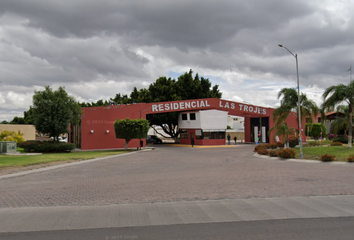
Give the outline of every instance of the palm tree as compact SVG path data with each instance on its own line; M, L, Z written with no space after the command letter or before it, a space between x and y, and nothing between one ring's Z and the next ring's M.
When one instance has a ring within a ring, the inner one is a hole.
M326 89L322 96L323 98L323 107L327 108L328 107L333 107L345 101L348 105L349 113L348 120L349 124L348 139L348 147L352 149L352 118L353 114L354 94L354 81L351 81L347 86L342 84L336 85L331 86Z
M338 105L337 108L337 113L342 113L344 114L344 118L342 117L340 117L331 122L331 127L330 125L331 133L336 134L343 134L348 135L349 125L349 120L348 122L349 116L349 107L346 105Z
M278 95L278 99L282 98L281 99L281 103L280 107L276 108L273 113L274 123L279 126L284 123L291 112L296 112L298 115L298 95L296 90L292 88L284 88L279 91ZM315 102L307 98L306 94L301 93L300 98L301 123L303 120L308 118L311 123L312 121L312 116L316 116L319 110ZM297 118L297 122L299 121Z
M291 137L295 135L296 129L294 128L290 128L286 122L282 123L283 124L273 126L268 132L268 136L274 130L276 130L275 136L273 137L279 136L284 143L284 147L287 148L289 147L289 137Z

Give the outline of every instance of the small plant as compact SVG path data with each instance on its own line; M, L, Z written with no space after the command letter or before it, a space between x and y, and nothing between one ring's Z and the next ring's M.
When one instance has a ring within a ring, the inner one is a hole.
M261 149L267 149L267 144L259 144L258 146L257 144L254 150L254 152L257 152L258 154L258 150Z
M353 163L354 161L354 155L350 155L347 159L347 161Z
M333 142L329 144L332 146L340 146L344 145L340 142Z
M330 141L331 140L335 137L335 135L330 133L327 135L327 137Z
M295 146L299 144L299 139L297 138L293 139L291 139L289 140L289 144L290 148L294 148Z
M278 151L276 150L270 150L269 152L269 156L273 157L277 157L278 155Z
M280 149L278 152L278 156L282 158L295 158L296 153L295 150L291 149Z
M276 149L278 147L277 143L273 143L271 144L267 144L269 145L269 149Z
M321 155L320 158L322 162L327 162L334 161L335 160L335 156L334 155L326 154L325 155Z
M261 148L259 149L258 149L257 153L261 155L268 155L268 150L265 148Z

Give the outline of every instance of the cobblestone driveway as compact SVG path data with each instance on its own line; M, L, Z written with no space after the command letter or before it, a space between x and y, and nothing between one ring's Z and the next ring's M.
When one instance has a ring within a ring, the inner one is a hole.
M16 177L0 179L0 207L51 206L90 205L101 205L123 203L161 202L187 200L251 198L339 195L354 195L354 167L350 165L339 166L322 163L314 164L271 160L254 157L252 152L254 145L240 145L233 148L183 148L167 146L160 146L151 151L144 151L124 156L119 156L104 160Z

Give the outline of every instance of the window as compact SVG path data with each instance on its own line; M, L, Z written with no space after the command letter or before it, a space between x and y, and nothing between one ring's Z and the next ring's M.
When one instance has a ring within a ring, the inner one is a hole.
M187 114L182 114L182 120L185 121L187 120Z
M198 129L196 130L195 131L196 139L203 139L203 137L202 130Z
M196 114L194 113L190 113L190 120L196 120Z
M203 131L203 135L204 139L225 139L226 134L225 133L224 131Z
M188 135L188 131L186 130L181 130L180 135L180 139L188 139L189 138Z

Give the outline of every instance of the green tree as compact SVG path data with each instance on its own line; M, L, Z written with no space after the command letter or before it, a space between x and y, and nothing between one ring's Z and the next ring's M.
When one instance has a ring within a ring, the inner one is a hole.
M313 138L317 140L319 137L326 136L326 133L327 129L325 125L321 123L306 123L305 128L305 133L307 136L311 136Z
M348 106L348 131L348 147L352 149L352 125L353 127L352 120L353 113L354 95L354 81L351 81L347 86L342 84L337 85L333 85L327 88L323 94L322 96L323 98L323 106L324 108L333 107L344 102L346 102Z
M127 147L130 140L140 138L146 138L149 128L149 123L147 120L143 119L131 119L127 118L122 120L118 119L116 121L114 124L115 133L117 138L125 139L125 150L127 150Z
M24 112L24 120L25 124L34 124L33 113L33 109L31 106L29 110Z
M295 135L296 129L294 128L290 128L286 122L280 123L278 121L278 123L274 125L270 130L269 128L268 134L269 136L272 131L276 131L274 137L279 136L280 136L281 140L284 144L284 146L288 148L289 146L289 142L291 137L292 139Z
M275 125L281 125L284 123L291 112L296 112L298 115L298 95L296 90L292 88L282 88L278 94L278 99L282 98L281 99L281 105L273 111L273 116ZM312 118L317 115L319 110L315 102L307 98L306 94L300 94L300 99L301 123L305 119L309 119L309 122L312 122ZM298 124L298 117L297 122Z
M343 113L344 115L344 119L343 117L339 117L331 122L331 124L330 129L331 133L341 135L346 135L348 134L349 126L349 107L346 105L338 105L336 111L339 113Z
M35 91L35 94L33 96L33 118L36 128L39 132L47 134L51 137L53 137L58 143L60 134L67 133L70 124L75 125L79 123L80 119L81 112L81 108L78 102L76 102L74 98L68 95L64 88L60 86L58 90L54 91L48 86L46 86L44 91Z
M10 120L10 124L25 124L25 122L24 118L15 116L11 122Z

